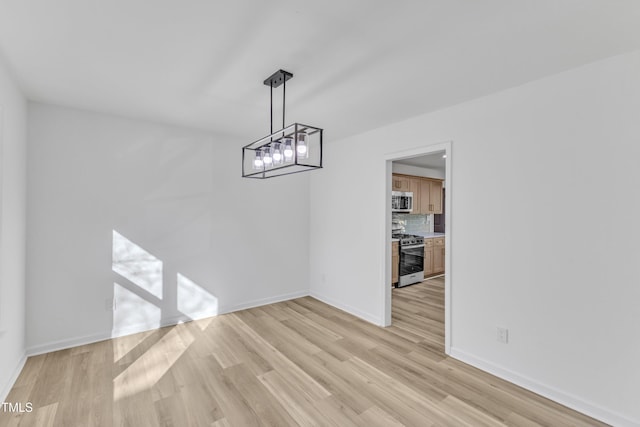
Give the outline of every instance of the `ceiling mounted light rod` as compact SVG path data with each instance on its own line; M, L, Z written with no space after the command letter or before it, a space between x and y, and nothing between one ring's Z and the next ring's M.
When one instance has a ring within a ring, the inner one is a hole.
M282 128L286 127L285 126L285 109L286 87L286 81L292 78L293 74L283 70L278 70L263 82L265 85L270 86L270 120L271 126L270 130L273 134L273 89L279 87L281 84L283 87L283 95L282 118Z
M323 129L312 126L295 123L285 127L286 97L286 82L292 78L293 74L283 70L279 70L262 82L270 88L270 134L248 145L244 146L242 158L243 166L243 177L263 179L322 168ZM275 132L273 130L273 89L283 85L282 129Z

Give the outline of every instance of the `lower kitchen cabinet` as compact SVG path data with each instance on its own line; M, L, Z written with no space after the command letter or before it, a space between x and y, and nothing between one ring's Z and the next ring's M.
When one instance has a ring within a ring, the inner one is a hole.
M425 239L424 260L424 275L425 277L429 276L433 274L433 239Z
M445 269L445 247L444 236L439 238L434 238L433 253L433 273L436 274L440 273L444 273Z
M445 253L444 237L439 237L435 238L426 238L425 241L424 264L424 274L425 278L431 276L444 273L445 271L444 265Z
M393 285L399 281L399 242L392 242L392 277L391 284Z

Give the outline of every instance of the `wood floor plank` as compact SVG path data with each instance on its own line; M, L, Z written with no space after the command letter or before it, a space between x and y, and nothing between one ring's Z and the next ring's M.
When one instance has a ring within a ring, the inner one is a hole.
M8 397L7 402L33 402L32 413L0 413L0 427L83 426L187 427L191 426L232 427L241 426L402 426L603 426L600 422L444 355L444 280L441 276L416 285L393 290L393 325L388 328L379 328L312 298L306 297L91 344L29 358Z
M269 393L269 391L257 377L253 375L241 365L238 365L224 370L225 378L235 386L249 405L254 411L263 425L276 427L290 425L295 425L295 422L273 394Z
M341 427L360 427L361 425L360 415L348 406L343 404L342 400L336 396L330 396L316 403L315 405L320 413L323 414L323 425L333 425Z
M71 377L70 372L71 363L70 350L61 350L63 351L52 352L47 354L44 364L33 388L33 393L31 397L33 403L39 407L45 406L59 401L60 395L68 392Z
M228 319L234 323L238 330L252 338L254 343L260 348L261 353L266 360L282 375L289 379L293 382L301 385L303 392L315 398L321 398L329 396L331 394L293 362L287 358L271 344L252 329L237 316L233 314Z
M375 406L360 414L359 419L359 424L363 427L403 427L404 425L387 413L381 409Z
M226 418L223 418L211 424L211 427L233 427Z
M207 391L212 397L213 401L218 402L214 405L219 405L220 410L227 422L234 426L238 425L255 426L260 425L259 419L254 411L248 404L241 393L229 379L224 374L224 369L217 362L213 356L201 360L200 366L207 381L203 381L203 385Z
M317 401L322 399L315 399L304 392L299 383L295 383L288 381L277 371L272 371L258 377L259 379L269 391L281 404L296 423L302 426L315 426L322 425L324 418L323 414L316 405Z
M339 399L341 405L350 409L359 414L374 405L367 397L360 393L354 393L354 378L342 362L342 360L337 358L331 353L322 351L311 358L300 358L296 360L296 363L307 372L319 383L330 392L331 396Z

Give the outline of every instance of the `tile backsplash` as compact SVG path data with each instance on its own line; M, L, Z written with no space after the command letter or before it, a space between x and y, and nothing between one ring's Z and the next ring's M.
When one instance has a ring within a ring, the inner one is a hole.
M434 227L433 214L426 215L424 214L414 214L392 213L392 230L409 234L417 232L434 232Z

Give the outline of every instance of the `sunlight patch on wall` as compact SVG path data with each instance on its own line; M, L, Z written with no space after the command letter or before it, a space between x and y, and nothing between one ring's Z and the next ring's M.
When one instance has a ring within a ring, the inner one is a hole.
M163 262L142 248L114 230L113 231L112 260L112 270L161 300L162 294Z
M218 299L188 278L178 272L177 277L177 307L180 312L192 319L197 319L215 316L218 314Z
M114 283L114 298L116 306L116 310L114 310L113 321L112 336L116 336L139 331L157 328L161 327L161 309L152 303L139 296L118 283Z

